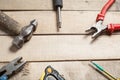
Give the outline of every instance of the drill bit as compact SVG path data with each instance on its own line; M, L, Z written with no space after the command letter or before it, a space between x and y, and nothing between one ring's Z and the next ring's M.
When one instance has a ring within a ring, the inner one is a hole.
M61 14L61 10L63 6L63 1L61 0L54 0L55 9L57 10L57 28L59 32L59 28L61 28L62 23Z

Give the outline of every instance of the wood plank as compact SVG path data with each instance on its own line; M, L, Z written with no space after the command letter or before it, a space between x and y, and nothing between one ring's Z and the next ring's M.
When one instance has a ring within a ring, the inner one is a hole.
M31 63L27 64L25 68L19 73L11 78L10 80L38 80L42 74L45 68L49 65L50 65L57 70L58 70L61 75L63 75L66 80L107 80L107 78L106 78L102 75L96 71L88 64L91 64L87 61L85 62L79 61L75 62L44 62L40 63L42 62ZM116 77L120 77L119 75L120 73L120 66L119 68L120 61L96 61L96 63L98 63L103 66L106 70L114 76ZM0 66L2 66L1 64Z
M54 35L56 36L52 35L54 36L33 36L31 40L23 46L23 48L17 51L16 51L12 48L10 48L12 40L14 40L10 37L6 36L1 36L0 39L1 50L0 57L0 61L8 61L12 58L19 56L23 56L27 61L47 61L64 60L83 60L98 59L96 60L103 59L119 59L120 57L120 53L119 55L120 50L118 46L120 45L120 35L107 36L103 36L99 37L97 41L92 42L92 40L90 36L89 37L84 35L65 35L58 35L60 36Z
M0 10L53 10L53 6L52 2L53 4L52 0L34 0L36 1L30 0L13 0L15 1L11 0L0 0ZM105 4L107 0L64 0L64 6L63 10L100 10L104 4ZM113 10L120 10L119 4L120 2L119 0L116 0L116 2L112 8L110 9ZM97 8L96 6L97 4Z
M8 15L20 23L21 23L22 26L24 26L29 24L31 20L36 19L37 19L39 24L37 30L35 34L85 34L85 30L87 29L95 23L95 21L96 17L99 12L97 11L63 11L62 14L62 27L60 32L57 32L56 27L57 29L56 24L56 15L54 11L19 11L21 12L17 11L13 11L15 12L4 12ZM104 23L105 25L111 23L120 23L120 15L119 17L120 12L108 12L105 19ZM0 33L0 34L4 34L2 30Z

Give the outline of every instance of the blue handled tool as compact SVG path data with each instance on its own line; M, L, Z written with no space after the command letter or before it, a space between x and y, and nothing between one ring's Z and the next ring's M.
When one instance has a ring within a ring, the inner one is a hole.
M26 63L26 61L21 61L22 59L22 57L19 57L13 60L9 63L1 68L0 71L0 80L7 80L13 75L18 72L22 69L23 69L23 67Z

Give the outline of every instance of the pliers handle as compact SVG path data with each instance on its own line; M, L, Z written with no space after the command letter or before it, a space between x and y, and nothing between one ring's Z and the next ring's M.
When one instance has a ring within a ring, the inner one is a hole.
M111 34L115 31L116 31L120 30L120 24L109 24L108 26L107 24L107 29L110 34Z
M23 68L26 63L26 61L24 61L23 62L22 57L18 57L8 63L7 65L3 66L0 70L0 80L6 80L12 76L17 73L22 69L23 69Z
M8 80L8 76L6 75L4 75L0 77L0 80Z
M116 0L109 0L104 6L101 11L97 16L96 21L97 23L100 19L101 20L103 21L106 13L111 6L112 6L115 1Z

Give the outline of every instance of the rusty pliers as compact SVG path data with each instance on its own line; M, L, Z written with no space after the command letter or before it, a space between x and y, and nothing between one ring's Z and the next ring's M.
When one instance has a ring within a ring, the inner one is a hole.
M104 27L103 23L105 15L108 10L113 4L115 1L116 0L109 0L104 6L101 11L98 15L96 19L96 24L95 24L90 28L87 30L85 31L89 33L87 34L89 34L93 33L92 38L96 38L100 35L102 35L100 34L104 31L108 31L111 35L114 31L119 30L120 30L120 24L113 24L105 25Z
M22 59L22 57L19 57L13 60L8 64L4 66L0 69L0 80L7 80L14 74L15 74L21 70L26 63L26 61L21 61Z

